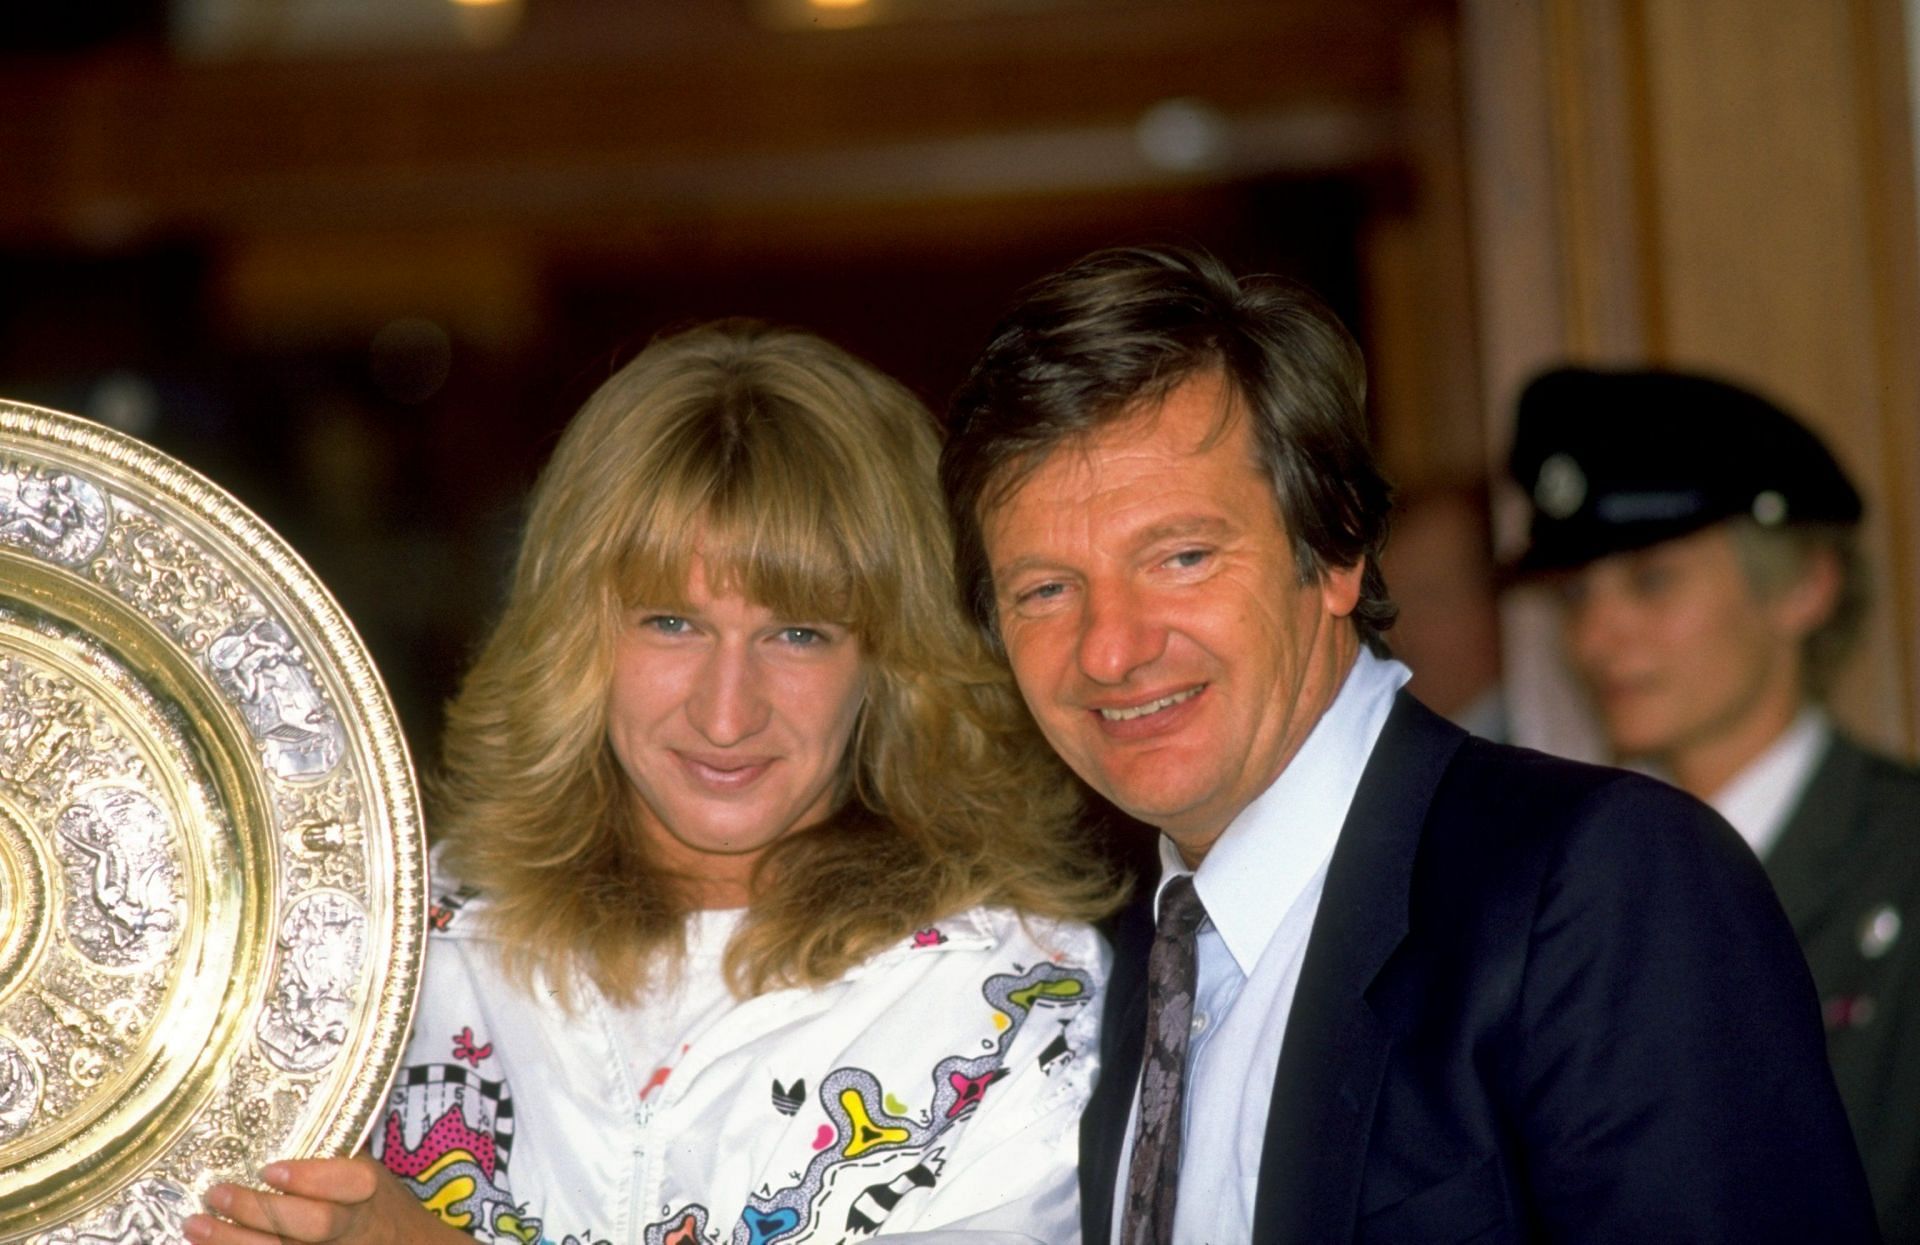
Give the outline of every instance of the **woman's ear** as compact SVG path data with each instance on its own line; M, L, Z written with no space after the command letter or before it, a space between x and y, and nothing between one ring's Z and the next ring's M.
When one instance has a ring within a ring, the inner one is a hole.
M1831 548L1817 547L1808 552L1798 576L1772 596L1764 605L1776 626L1797 640L1815 632L1832 617L1840 598L1842 571L1839 558Z

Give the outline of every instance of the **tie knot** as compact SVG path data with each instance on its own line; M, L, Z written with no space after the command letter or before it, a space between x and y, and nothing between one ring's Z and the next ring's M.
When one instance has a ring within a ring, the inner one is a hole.
M1183 874L1168 881L1160 893L1156 928L1161 937L1186 938L1192 936L1207 914L1198 894L1191 874Z

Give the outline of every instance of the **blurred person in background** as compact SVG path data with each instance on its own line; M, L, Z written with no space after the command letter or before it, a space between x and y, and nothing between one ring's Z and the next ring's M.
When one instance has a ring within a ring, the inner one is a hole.
M600 1242L837 1241L850 1234L959 1233L1053 1245L1076 1238L1075 1134L1095 1073L1093 1042L1107 952L1087 924L1117 902L1116 886L1074 829L1075 792L956 605L931 416L903 388L815 336L725 324L658 341L601 387L570 424L538 484L505 613L449 710L429 944L418 1016L370 1157L270 1163L262 1191L220 1184L184 1229L193 1242L372 1241Z
M1866 592L1856 544L1863 502L1845 472L1816 434L1770 400L1714 378L1674 373L1559 369L1537 378L1521 396L1511 472L1533 501L1531 540L1518 569L1551 578L1562 600L1566 650L1619 760L1643 763L1718 809L1761 857L1806 953L1821 994L1832 1062L1890 1241L1920 1242L1920 931L1904 928L1920 915L1920 770L1867 750L1835 727L1821 703L1863 619Z
M1380 564L1399 610L1389 639L1394 653L1413 672L1407 689L1429 707L1475 735L1502 743L1510 737L1501 681L1500 619L1487 490L1478 484L1446 482L1403 490L1397 498Z

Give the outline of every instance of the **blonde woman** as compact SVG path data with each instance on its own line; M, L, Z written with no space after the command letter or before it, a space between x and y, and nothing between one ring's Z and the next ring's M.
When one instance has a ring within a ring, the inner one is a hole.
M601 388L574 419L538 483L511 593L500 622L449 712L435 902L424 993L407 1056L366 1158L275 1163L262 1172L273 1193L219 1185L185 1234L209 1245L305 1241L480 1241L771 1245L903 1233L997 1233L1054 1244L1077 1239L1074 1130L1092 1078L1105 949L1085 923L1116 902L1116 886L1072 828L1076 796L956 604L930 417L904 389L816 337L758 326L721 324L657 342Z

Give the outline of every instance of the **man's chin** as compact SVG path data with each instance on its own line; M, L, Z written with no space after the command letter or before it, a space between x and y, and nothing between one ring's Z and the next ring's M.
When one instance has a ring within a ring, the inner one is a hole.
M1188 785L1140 783L1093 783L1098 791L1130 817L1160 829L1179 839L1204 801L1207 793Z

